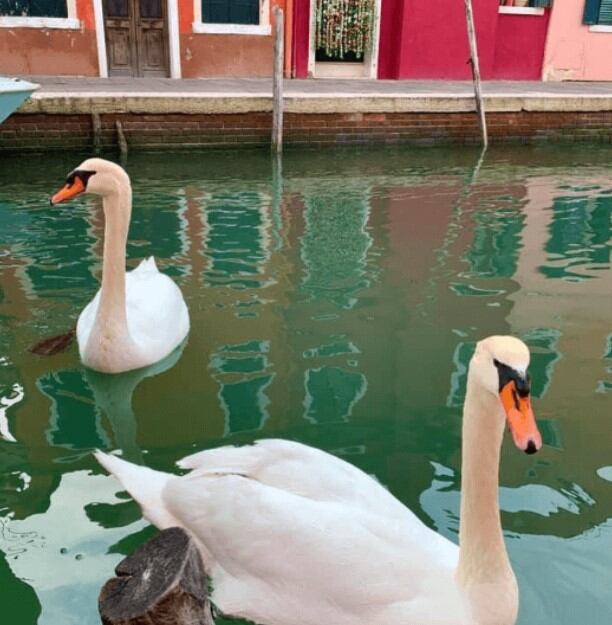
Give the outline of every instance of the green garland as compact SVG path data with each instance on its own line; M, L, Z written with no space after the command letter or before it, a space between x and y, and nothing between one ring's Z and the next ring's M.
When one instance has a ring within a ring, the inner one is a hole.
M327 56L341 59L349 52L354 53L357 58L362 58L369 49L371 42L372 25L374 21L374 0L317 0L316 9L316 48L325 50Z

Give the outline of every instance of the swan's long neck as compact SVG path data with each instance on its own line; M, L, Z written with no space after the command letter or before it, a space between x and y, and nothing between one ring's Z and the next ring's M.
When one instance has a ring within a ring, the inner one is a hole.
M105 217L105 225L102 281L100 301L94 326L95 334L101 333L110 340L127 340L129 336L127 321L126 305L125 262L127 237L129 226L131 210L131 189L128 183L118 181L116 189L103 197L103 205Z
M499 581L506 579L514 579L504 542L500 517L498 497L500 450L503 437L505 418L500 401L490 393L483 391L469 377L463 419L462 475L460 525L460 552L457 579L462 586Z

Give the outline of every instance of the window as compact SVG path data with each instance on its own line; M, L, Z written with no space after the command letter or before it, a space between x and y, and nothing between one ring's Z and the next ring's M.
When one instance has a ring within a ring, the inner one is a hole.
M259 25L259 0L202 0L202 20L204 23L227 24L244 24Z
M532 15L544 15L544 9L552 6L553 0L499 0L500 9L499 10L500 13Z
M0 0L0 27L26 27L76 29L80 28L80 23L76 16L76 0Z
M68 17L67 6L65 0L0 0L0 15L5 16L30 17L55 17L64 18Z
M583 23L589 25L597 25L612 26L612 0L586 0L583 18Z
M195 0L193 31L198 33L271 35L271 30L269 19L269 0Z

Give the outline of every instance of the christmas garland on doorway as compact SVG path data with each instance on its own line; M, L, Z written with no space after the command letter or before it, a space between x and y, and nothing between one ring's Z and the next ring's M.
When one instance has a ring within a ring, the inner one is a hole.
M348 53L353 53L358 58L363 58L364 54L368 51L371 44L372 29L375 9L374 0L316 0L316 37L315 44L317 49L324 49L326 56L341 59Z

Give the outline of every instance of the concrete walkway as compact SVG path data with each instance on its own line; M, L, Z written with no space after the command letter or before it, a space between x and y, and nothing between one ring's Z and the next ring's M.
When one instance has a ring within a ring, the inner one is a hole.
M225 113L270 112L272 105L272 85L270 79L241 79L219 78L178 80L157 78L134 79L130 78L91 78L28 76L29 80L36 82L42 86L19 111L25 113ZM299 80L286 80L284 87L286 111L290 113L448 112L463 112L475 110L472 81ZM490 81L483 84L487 112L534 111L554 112L571 111L612 111L612 82L564 82Z
M271 95L272 79L226 78L183 79L178 80L159 78L90 78L43 76L31 76L27 78L41 85L41 94L73 93L77 94L88 93L136 93L146 95L174 93L197 94L201 95L262 96ZM474 93L471 81L414 81L345 79L341 80L284 80L284 93L289 97L327 96L348 97L377 95L382 97L427 95L442 96L470 96ZM524 81L487 81L482 84L485 95L498 96L599 97L612 97L612 82L546 82Z

